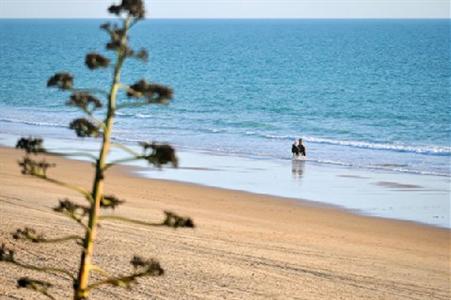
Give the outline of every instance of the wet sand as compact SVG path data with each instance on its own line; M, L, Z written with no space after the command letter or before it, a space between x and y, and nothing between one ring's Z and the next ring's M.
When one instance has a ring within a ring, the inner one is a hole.
M128 201L112 214L148 221L159 221L165 209L193 218L197 226L194 230L184 229L150 228L110 221L104 222L99 230L95 252L97 264L117 275L130 270L128 262L134 254L158 258L166 272L164 277L141 279L135 289L108 288L94 292L92 299L450 299L450 230L406 222L361 216L342 210L300 201L160 180L152 180L136 177L130 167L114 167L107 174L107 192ZM66 234L81 233L80 226L51 210L61 198L68 197L77 201L83 201L78 195L38 179L22 176L16 163L22 153L12 149L0 148L0 242L14 248L20 261L42 265L56 266L75 271L79 260L79 247L72 242L51 245L35 244L12 240L10 233L17 228L27 226L45 232L47 237L56 237ZM22 269L0 262L0 299L46 299L35 292L15 289L15 279L26 275L37 279L53 281L55 285L50 292L58 299L70 298L71 282L60 275L47 275ZM58 166L49 171L49 176L89 187L92 176L90 164L83 162L51 158ZM100 278L95 274L93 281Z

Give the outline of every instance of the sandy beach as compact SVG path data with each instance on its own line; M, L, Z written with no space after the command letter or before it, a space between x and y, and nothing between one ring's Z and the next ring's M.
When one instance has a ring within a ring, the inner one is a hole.
M194 230L184 229L150 228L110 221L104 222L99 230L95 253L96 263L115 274L127 273L130 269L128 262L134 254L158 258L166 272L164 277L141 279L134 289L107 288L93 292L92 299L450 299L450 230L406 222L361 216L339 209L293 200L166 181L144 179L133 175L133 169L129 167L114 167L107 173L107 191L127 202L117 210L105 213L148 221L159 221L163 216L162 210L170 210L193 218L197 226ZM12 240L10 233L19 228L29 226L46 233L46 237L56 237L66 234L81 233L80 226L50 209L62 198L83 201L77 194L34 178L22 176L17 165L22 152L7 148L0 148L0 242L16 249L18 259L28 263L63 267L75 272L79 259L79 247L73 242L45 245ZM15 286L18 277L27 275L37 279L52 281L56 286L50 290L57 299L70 298L71 282L58 275L47 275L17 268L8 264L0 263L0 299L46 299L28 290L18 290ZM92 174L90 164L78 161L50 158L58 166L49 171L49 176L89 187Z

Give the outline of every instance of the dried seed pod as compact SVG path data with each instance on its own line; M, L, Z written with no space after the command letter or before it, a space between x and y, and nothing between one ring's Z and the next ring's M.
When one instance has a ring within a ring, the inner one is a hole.
M195 226L191 218L178 216L178 215L169 211L165 211L166 218L163 222L163 225L174 228L184 227L187 228L194 228Z
M0 248L0 261L7 262L14 262L14 254L15 254L13 250L7 248L4 243L3 243Z
M121 200L116 197L112 195L106 195L101 199L100 206L103 208L110 208L114 210L116 207L124 203L126 201L122 200Z
M125 13L138 19L144 18L145 14L145 10L143 1L141 0L122 0L121 4L119 5L111 5L108 9L109 12L118 16L122 13Z
M46 173L48 169L48 168L53 167L56 165L54 164L49 163L44 160L38 161L31 159L28 157L24 157L23 160L18 162L19 166L22 168L21 173L25 175L37 176L46 177Z
M140 49L139 51L134 54L134 57L145 62L147 62L149 57L149 55L146 49Z
M130 262L135 269L141 269L143 274L143 275L147 275L160 276L164 274L164 271L158 261L154 259L145 259L139 256L135 255Z
M89 69L93 70L99 68L105 68L109 66L110 60L107 58L99 54L95 53L89 53L86 55L85 62L85 63Z
M33 138L29 137L31 138L23 138L19 139L16 145L17 150L18 149L23 149L28 154L32 153L35 154L42 153L46 151L44 147L42 146L43 140L40 138Z
M88 112L92 113L94 110L102 107L102 102L97 98L85 92L78 92L71 95L69 100L66 103L67 105L74 106L78 107L87 112Z
M173 147L167 144L161 144L153 143L141 142L140 144L143 148L144 155L144 159L158 167L165 164L170 163L176 168L178 164L178 160L175 154L175 151Z
M144 80L141 80L130 86L127 92L127 96L130 97L140 98L145 97L148 103L158 103L160 104L169 102L173 97L173 92L171 88L161 85L148 83Z
M80 118L74 120L70 123L69 128L74 130L76 133L78 137L98 137L100 134L100 129L89 120L85 118Z
M48 79L47 83L47 87L56 87L60 89L65 90L72 89L73 85L73 77L71 74L62 72L63 73L57 73Z

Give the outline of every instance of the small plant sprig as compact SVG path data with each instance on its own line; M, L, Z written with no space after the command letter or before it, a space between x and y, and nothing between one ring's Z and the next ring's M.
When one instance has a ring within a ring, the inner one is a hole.
M52 267L40 267L23 263L16 259L15 252L4 244L0 248L0 261L17 265L24 268L42 272L62 274L73 281L73 296L74 300L87 299L93 289L106 285L129 288L139 277L164 275L164 271L157 260L135 256L131 259L132 273L117 277L109 276L99 282L89 282L90 272L101 270L104 275L108 273L93 263L94 248L98 225L104 221L126 222L142 226L161 226L175 228L191 228L195 226L191 218L183 217L169 211L165 211L165 218L160 222L136 220L123 216L102 214L102 210L114 209L126 202L113 195L106 195L104 191L104 181L106 170L119 163L136 160L143 160L159 168L163 165L170 164L177 168L177 159L173 147L166 144L144 142L140 143L143 153L139 153L124 145L111 143L111 139L115 115L118 110L127 107L136 107L144 105L169 103L173 96L172 89L163 85L140 80L130 85L121 82L121 71L125 61L131 57L145 62L149 59L146 49L135 51L129 47L128 34L131 28L145 17L145 8L142 0L122 0L120 4L111 5L107 10L119 18L119 23L106 23L100 26L110 37L105 49L115 54L114 60L94 52L88 53L85 58L85 64L89 70L107 70L112 67L112 81L109 90L74 88L74 75L67 72L56 73L48 79L47 86L71 93L66 104L80 109L86 115L72 121L69 126L80 137L100 138L101 142L98 156L86 152L59 153L46 150L42 139L30 137L18 140L16 147L25 151L25 156L19 163L22 173L75 191L81 194L86 201L84 205L76 203L67 198L59 200L59 204L52 209L56 212L62 214L82 226L84 230L84 236L74 235L48 238L42 233L28 227L18 229L11 234L14 239L37 243L53 243L74 241L82 248L78 272ZM91 190L50 177L49 169L55 166L44 159L36 160L35 156L42 155L51 156L83 156L92 161L95 168L95 174ZM17 280L17 287L31 289L53 299L50 290L54 284L27 277L23 277ZM124 159L108 162L108 157L111 147L116 147L130 156ZM104 119L100 120L94 116L94 111L106 107ZM118 92L122 89L130 100L119 102Z

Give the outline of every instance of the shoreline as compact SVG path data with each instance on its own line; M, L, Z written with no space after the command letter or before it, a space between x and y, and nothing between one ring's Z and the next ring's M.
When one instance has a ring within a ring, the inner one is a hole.
M244 190L218 187L197 183L168 179L151 178L138 174L142 171L152 169L155 171L155 167L149 166L149 167L134 165L125 165L121 164L113 167L117 173L121 174L127 177L131 177L137 180L141 180L151 182L155 184L161 183L167 185L174 185L207 191L225 193L234 193L249 197L261 199L265 201L276 202L286 205L298 206L301 208L325 210L365 219L367 218L412 226L437 229L447 231L451 234L451 229L409 220L404 220L368 215L361 211L348 208L338 205L306 199L288 197L252 192ZM89 163L83 160L67 158L57 158L52 156L48 156L49 161L55 159L65 161L74 161L85 165ZM11 147L0 146L0 152L5 151L11 151L21 153L24 152Z
M246 157L206 154L202 152L192 152L178 151L179 169L166 168L162 173L142 162L126 164L137 167L136 175L141 177L196 184L225 189L299 200L306 199L313 203L319 203L346 210L356 214L390 219L411 221L443 228L451 228L449 196L449 186L451 178L438 176L398 173L318 164L308 161L296 165L290 160L253 159ZM95 153L97 145L90 140L82 140L74 144L72 139L65 140L46 138L46 147L58 152L68 152L80 150ZM0 143L9 147L14 145L17 137L1 134ZM115 149L110 155L115 159L125 158L123 153ZM138 146L127 145L136 151L140 151ZM80 159L74 156L69 159Z
M445 157L451 148L447 146L435 146L431 149L426 149L428 146L404 146L408 149L396 149L396 147L405 147L401 145L394 145L382 147L373 147L357 146L367 142L350 141L346 140L342 141L332 142L328 139L318 138L303 138L318 150L321 145L351 147L357 150L378 151L382 151L381 154L384 155L384 151L393 151L393 154L399 154L408 153L426 157L431 155L443 153ZM400 174L427 176L434 176L447 178L451 178L451 174L449 168L446 172L429 170L405 169L405 165L393 163L378 163L360 164L316 158L310 158L309 161L316 164L333 167L341 167L371 171L390 172ZM42 129L49 131L45 133L46 138L58 140L73 140L73 138L67 138L61 130L68 130L66 125L60 124L57 126L45 123L39 125L39 123L24 121L14 121L7 119L0 119L0 130L5 127L12 132L5 131L0 133L7 140L11 138L25 135L40 136ZM209 155L226 156L231 156L245 159L264 160L291 160L291 156L272 156L268 154L262 155L251 154L246 152L229 152L225 151L217 152L215 150L202 148L194 148L187 146L183 146L180 151ZM118 137L117 141L124 144L135 144L141 140L136 140ZM287 145L291 143L291 139L284 137L280 139L286 139ZM167 141L168 143L176 145L174 142ZM353 144L359 144L356 146L350 146ZM6 122L6 126L2 122Z
M253 192L245 190L220 187L200 183L171 179L151 178L140 173L144 171L149 171L149 169L153 171L161 172L154 167L150 166L134 165L121 164L114 167L117 171L127 176L140 180L151 181L157 183L171 184L191 187L195 189L197 188L208 191L208 190L226 193L236 193L246 195L250 197L260 197L272 201L283 202L286 204L309 208L330 210L359 217L384 220L391 222L429 228L449 230L451 234L451 228L434 225L411 220L403 220L367 214L363 211L356 209L347 208L347 207L319 201L274 195L263 193ZM83 164L88 163L82 159L70 158L63 158L63 160L67 160L79 162ZM0 150L7 150L20 151L8 146L0 145ZM175 169L176 173L180 168ZM55 158L50 156L49 159Z
M147 228L123 223L105 222L100 229L96 249L96 259L101 267L113 268L114 273L120 272L132 255L137 254L159 258L167 272L163 278L142 279L138 288L129 291L115 288L107 288L92 296L96 299L126 298L185 299L223 298L234 299L330 299L331 294L338 298L395 299L447 299L449 295L450 230L416 223L363 216L340 209L289 199L162 180L154 180L135 176L133 167L117 166L108 170L106 185L108 192L126 200L125 204L109 214L122 215L141 220L158 220L166 208L181 215L192 217L197 227L193 230L175 230ZM76 194L34 178L21 175L16 162L23 151L0 147L0 203L1 241L17 249L17 256L29 262L43 261L72 268L78 261L77 246L72 243L61 243L58 247L14 241L9 234L17 228L27 226L46 232L47 236L56 236L80 230L77 225L51 210L60 198L80 199ZM15 288L15 277L25 274L57 282L55 291L57 298L68 298L66 292L71 283L54 276L28 272L4 264L0 273L0 295L8 297L28 298L34 295L29 291ZM57 166L49 171L49 177L68 178L75 184L89 186L92 168L86 162L50 157L49 161L55 162Z
M280 201L303 207L310 207L320 209L326 209L340 211L346 214L367 218L371 218L409 225L409 224L422 227L433 228L451 231L451 228L434 225L411 220L396 219L366 214L362 211L355 209L351 209L343 206L322 202L307 199L303 199L273 195L262 193L252 192L244 190L230 188L226 188L197 183L190 182L171 179L159 179L146 177L138 174L141 169L147 169L146 167L138 166L133 166L121 165L117 167L124 171L127 175L138 179L142 179L169 184L175 184L185 186L190 186L194 188L217 191L239 193L244 195L267 198L271 201Z

